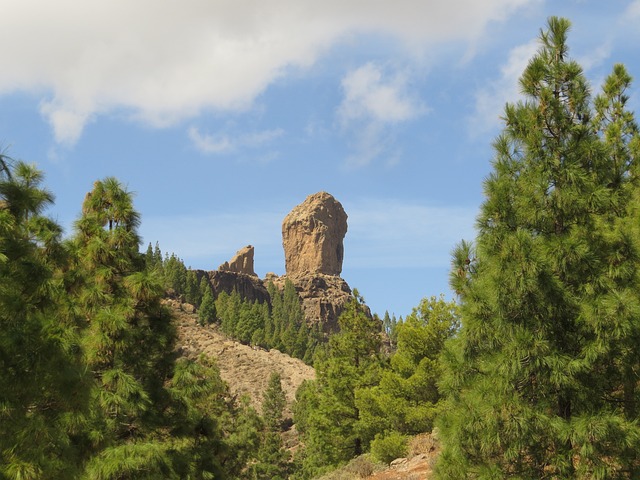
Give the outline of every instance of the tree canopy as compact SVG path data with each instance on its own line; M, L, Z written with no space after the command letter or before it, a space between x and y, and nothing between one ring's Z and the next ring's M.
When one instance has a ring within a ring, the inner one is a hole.
M438 465L439 478L635 478L639 475L638 378L640 366L637 346L640 332L637 160L640 153L637 126L625 105L630 78L622 65L617 65L594 100L581 67L568 56L567 36L570 21L552 16L540 36L540 47L519 81L526 100L505 106L503 133L494 142L493 170L485 182L485 198L478 220L478 236L473 244L463 242L455 252L451 286L460 294L462 326L459 336L447 347L445 375L441 384L449 399L440 426L445 448Z

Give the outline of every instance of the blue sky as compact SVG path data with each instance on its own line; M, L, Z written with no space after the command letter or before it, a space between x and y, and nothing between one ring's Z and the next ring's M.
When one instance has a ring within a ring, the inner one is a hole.
M483 198L481 183L490 170L491 144L501 127L499 118L505 102L518 100L518 77L536 48L536 39L550 14L571 19L570 55L582 64L595 92L614 64L621 61L640 82L640 0L447 0L326 0L320 3L295 0L55 0L0 0L0 144L7 155L35 163L46 173L46 185L56 196L56 205L48 212L70 233L84 196L95 180L114 175L133 193L142 218L143 248L158 241L164 252L174 252L193 268L213 270L248 243L255 246L255 271L262 277L266 272L285 273L280 229L283 217L308 195L323 190L337 197L349 215L342 277L359 290L374 312L406 315L422 298L443 293L451 299L448 282L450 252L461 239L473 239L475 218ZM638 111L640 102L637 85L631 93L631 109Z

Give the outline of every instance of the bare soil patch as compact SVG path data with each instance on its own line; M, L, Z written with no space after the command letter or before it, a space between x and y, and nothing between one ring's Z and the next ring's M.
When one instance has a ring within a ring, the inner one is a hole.
M244 345L229 338L217 329L216 325L203 327L198 324L196 314L183 312L177 302L171 302L175 314L179 340L178 349L182 355L195 359L203 353L215 359L220 370L221 377L229 386L231 393L237 396L248 395L253 406L260 412L262 398L272 372L278 372L281 376L283 389L287 399L287 406L285 410L285 417L291 417L291 409L297 389L304 380L316 378L314 369L303 362L274 349L268 351L261 348Z

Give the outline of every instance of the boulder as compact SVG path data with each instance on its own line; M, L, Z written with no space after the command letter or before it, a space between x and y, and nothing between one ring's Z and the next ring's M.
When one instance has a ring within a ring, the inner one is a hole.
M307 197L305 201L294 208L285 218L282 225L283 245L285 256L285 267L286 275L290 277L319 274L340 276L341 272L344 254L343 240L347 230L347 216L341 204L331 194L324 192L320 192Z
M222 264L218 269L219 270L245 274L248 275L256 276L254 269L254 246L249 245L239 250L231 260Z

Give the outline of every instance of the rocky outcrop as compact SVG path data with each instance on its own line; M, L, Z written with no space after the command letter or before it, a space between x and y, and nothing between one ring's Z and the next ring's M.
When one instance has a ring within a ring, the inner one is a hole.
M294 277L319 274L340 276L341 272L344 254L343 240L347 230L347 216L341 204L331 195L325 192L320 192L315 194L308 196L304 202L294 208L285 218L282 225L283 245L285 256L285 270L288 277Z
M276 287L283 289L286 281L291 280L300 298L306 321L310 325L319 323L326 333L337 331L338 327L337 321L345 306L351 297L351 289L345 280L337 276L319 274L296 276L269 277Z
M340 277L344 255L343 240L347 231L347 216L341 204L331 195L325 192L320 192L307 197L305 201L293 208L283 221L282 230L286 274L281 277L269 272L263 280L258 279L254 271L254 248L250 245L242 249L229 261L222 264L217 271L206 272L216 299L222 291L230 294L236 291L247 301L265 303L271 300L266 286L271 282L280 289L284 289L285 281L290 280L296 289L308 324L320 324L326 333L338 330L338 319L351 297L351 289L345 280Z
M231 271L215 270L207 273L215 298L223 291L230 295L235 291L244 299L251 302L265 303L270 301L269 294L263 282L256 276Z
M254 269L254 248L251 244L238 251L234 257L229 261L222 264L218 269L219 270L245 274L248 275L256 276Z

